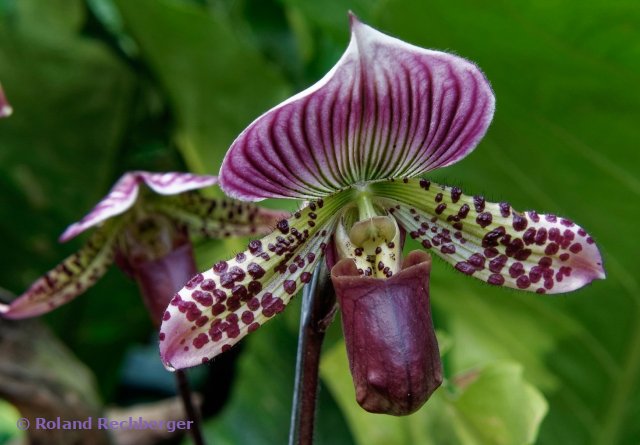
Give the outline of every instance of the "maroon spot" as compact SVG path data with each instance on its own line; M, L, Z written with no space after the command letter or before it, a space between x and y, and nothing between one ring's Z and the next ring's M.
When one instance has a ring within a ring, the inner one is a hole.
M469 205L465 203L460 208L458 212L458 217L462 219L466 218L470 210L470 209Z
M259 265L255 263L250 263L247 267L247 271L251 277L255 279L259 279L263 277L265 273L265 270Z
M557 253L559 249L559 245L555 243L551 243L545 247L545 255L554 255Z
M194 276L186 283L185 287L188 289L192 289L195 288L197 284L198 284L204 280L204 278L202 274L198 274Z
M224 305L220 303L214 305L211 310L213 315L216 316L217 316L223 313L226 309Z
M469 257L468 262L476 268L480 270L484 269L486 260L485 257L478 253L475 253Z
M171 317L171 315L169 311L165 311L163 315L163 321L166 321L170 319Z
M244 311L241 316L241 319L244 324L249 325L254 321L254 316L253 312L249 311Z
M483 196L477 195L473 197L473 201L475 209L477 213L483 212L485 207L485 199Z
M250 253L255 254L256 254L262 251L262 244L260 240L253 240L249 242L248 247Z
M552 214L548 214L546 215L545 216L545 220L549 222L555 223L557 220L557 219L556 215Z
M548 257L542 257L538 262L539 265L543 268L547 268L551 266L552 264L552 259Z
M509 269L509 273L512 278L516 278L524 274L524 266L519 262L515 262L515 263L511 265Z
M536 234L536 229L534 228L528 228L524 233L522 236L522 239L526 245L534 244L535 240ZM545 235L546 237L546 232Z
M200 285L201 289L205 291L212 291L216 288L215 281L211 279L205 279Z
M298 268L296 264L290 264L288 268L289 272L292 274L296 272Z
M454 245L452 244L446 244L448 245L443 245L441 248L441 252L445 254L452 254L456 252L456 249Z
M287 234L289 231L289 225L287 221L283 219L278 222L276 226L279 231L284 234Z
M529 273L529 278L532 283L536 283L541 279L542 275L542 268L538 266L533 266L535 267L532 267Z
M247 300L249 294L246 287L242 285L237 285L233 287L232 292L232 296L238 298L243 301Z
M159 339L160 341L164 341L165 337L166 337L165 333L161 332L159 335Z
M447 206L446 203L441 203L436 207L435 211L438 215L442 214L444 210L445 210Z
M232 296L227 301L227 307L229 311L235 311L240 308L241 305L240 300L238 297Z
M501 202L500 204L499 202L500 213L501 211L501 216L506 218L507 217L510 215L510 207L509 203L505 202Z
M209 320L209 318L208 317L203 315L197 319L195 324L199 327L201 327L205 325Z
M457 203L460 198L462 193L460 188L456 187L453 187L451 190L451 199L453 203Z
M482 247L493 247L498 246L498 241L505 235L506 231L504 227L500 226L488 232L483 238L482 241Z
M488 258L492 258L498 255L499 253L499 251L494 247L489 247L484 249L484 256Z
M209 342L209 339L207 335L203 333L201 333L194 339L192 343L197 349L201 349L203 346Z
M467 275L472 275L476 270L476 268L471 264L467 262L459 262L455 265L455 269Z
M254 332L260 327L260 324L256 322L254 322L248 327L248 331L249 333Z
M230 340L231 339L237 338L240 334L240 330L238 325L236 324L232 324L226 331L227 336Z
M286 280L283 284L284 289L288 294L292 294L295 293L296 289L296 285L295 281L291 280Z
M228 266L229 265L225 262L227 261L220 261L213 266L213 271L218 274L220 274L226 271Z
M271 304L272 299L273 301L273 297L272 293L268 292L267 292L262 296L261 303L262 307L264 308Z
M260 302L258 298L256 297L253 298L247 302L247 306L250 310L255 311L260 307Z
M489 276L487 283L488 283L492 285L503 285L505 280L503 276L499 274L496 273Z
M572 253L576 254L580 252L582 249L582 247L580 243L575 243L571 245L569 249Z
M227 344L226 344L221 347L221 352L223 352L223 353L231 349L231 345Z
M571 220L565 219L561 219L560 222L563 225L567 227L571 227L575 225L574 224Z
M198 290L197 290L193 292L192 292L191 296L195 301L204 306L209 306L213 305L213 298L211 294L209 293Z
M514 257L519 261L523 261L527 260L532 253L532 249L524 249L517 251Z
M422 246L427 249L431 248L432 246L431 242L428 240L426 239L421 242Z
M546 243L548 235L546 228L545 229L544 227L539 229L537 235L536 233L535 241L537 245L543 245Z
M300 279L302 283L307 283L311 281L312 275L312 274L308 272L304 272L300 275Z
M577 232L580 236L584 237L588 234L587 233L583 228L579 228Z
M241 252L237 254L235 258L237 263L241 263L245 261L246 259L246 257L244 253Z
M517 213L513 213L513 220L512 224L514 229L517 231L523 231L527 227L528 223L525 217Z
M536 211L529 211L528 214L529 218L534 222L536 222L536 223L540 221L540 218Z
M575 233L569 229L565 229L565 230L563 233L564 238L570 241L573 241L575 238Z
M553 288L554 283L552 279L546 279L543 285L545 289L549 290Z
M529 278L525 275L522 275L517 278L516 283L517 287L521 289L525 289L529 287L531 283Z
M571 256L567 253L564 253L559 256L559 259L564 262L565 261L567 261L570 257Z
M443 194L441 193L437 193L435 197L435 202L441 202L443 198Z
M430 181L425 179L421 179L419 183L421 188L422 188L425 190L429 190L430 185L431 185Z
M484 228L491 224L492 220L492 216L491 214L487 212L483 212L478 215L476 219L477 224Z
M594 241L592 237L587 237L586 242L591 245L592 243L593 245Z
M262 290L262 284L258 281L251 281L247 286L248 290L251 295L254 295L258 293Z
M206 364L210 359L207 357L203 357L201 361L203 363L201 364Z
M489 270L494 273L497 274L500 272L508 260L508 257L505 255L501 255L496 258L490 261L489 266Z
M226 293L222 290L221 289L217 289L213 291L213 294L216 298L216 303L221 303L225 301L227 297Z

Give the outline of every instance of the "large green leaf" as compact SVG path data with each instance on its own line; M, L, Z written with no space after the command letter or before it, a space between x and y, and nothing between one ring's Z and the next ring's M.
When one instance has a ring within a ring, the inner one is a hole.
M206 8L172 0L116 0L126 25L140 47L141 54L159 80L171 103L178 122L177 137L178 145L191 170L216 174L227 148L242 129L261 113L285 97L288 91L276 69L268 64L254 48L234 32L224 18L210 13Z
M83 216L110 187L112 179L121 173L115 165L128 127L129 111L133 102L135 82L129 70L102 44L79 34L82 2L55 2L59 10L52 5L30 1L21 3L0 16L0 78L14 108L14 115L0 122L0 197L0 232L3 241L0 274L0 285L20 294L37 278L83 244L81 239L61 246L56 240L67 225ZM71 348L97 372L101 389L106 393L116 385L120 357L133 336L148 331L147 316L140 302L136 306L134 284L128 285L116 274L111 273L84 296L47 317ZM132 328L124 331L121 326L126 323ZM39 20L38 11L48 17Z
M436 391L422 409L410 416L398 417L370 414L361 409L356 403L354 387L349 372L345 347L343 343L333 346L323 357L322 374L349 421L358 444L377 445L392 444L397 445L521 445L533 443L536 437L539 425L547 410L546 402L539 392L522 378L522 366L513 363L495 362L452 379Z
M535 1L479 3L471 1L450 2L390 1L379 23L387 30L418 45L450 49L477 62L491 80L497 97L497 115L486 140L467 160L434 176L442 180L456 178L468 192L490 192L490 198L511 201L515 208L541 210L571 217L593 233L604 255L608 278L576 293L559 298L541 298L465 282L446 267L434 267L434 299L460 348L454 360L457 367L501 357L511 357L526 364L526 375L547 391L551 409L542 427L539 444L577 443L603 445L637 443L640 438L638 416L640 371L640 294L634 228L640 214L638 205L640 154L636 148L640 90L632 87L640 78L640 65L637 56L640 45L638 23L640 12L634 2L620 2L612 9L607 2L584 2L540 3Z

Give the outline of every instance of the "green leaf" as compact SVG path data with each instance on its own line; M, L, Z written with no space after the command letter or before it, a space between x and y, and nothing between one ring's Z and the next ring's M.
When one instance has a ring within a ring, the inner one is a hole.
M348 371L348 364L344 344L338 344L324 354L321 368L323 377L347 417L358 444L379 445L392 443L396 445L410 444L433 445L518 445L534 443L539 426L547 410L547 403L538 390L524 380L522 376L522 366L508 362L496 362L453 378L448 384L437 390L424 407L410 416L400 417L370 414L357 405L352 381Z
M179 147L191 170L200 173L217 173L224 154L235 137L257 116L286 97L289 91L276 69L264 61L255 49L237 35L221 17L212 15L205 8L183 2L168 0L117 0L120 11L129 30L139 45L142 56L157 77L171 103L178 122L178 127L176 136Z
M630 24L640 21L640 12L633 1L615 3L570 1L558 3L525 2L480 4L470 0L453 3L441 0L426 4L417 0L389 2L377 25L417 45L449 49L476 62L485 71L495 90L497 101L496 117L486 139L467 160L431 176L445 183L464 181L464 190L488 194L486 198L511 201L515 208L531 208L570 217L593 233L604 257L608 278L576 293L557 298L526 296L465 281L449 268L433 265L433 300L443 321L451 322L447 329L461 348L452 358L454 367L509 357L525 364L525 375L544 389L551 405L549 414L543 423L538 444L576 443L602 445L637 443L640 437L640 425L637 421L640 393L640 290L636 262L636 227L640 212L636 203L640 194L640 153L637 148L640 90L628 87L640 80L640 30Z

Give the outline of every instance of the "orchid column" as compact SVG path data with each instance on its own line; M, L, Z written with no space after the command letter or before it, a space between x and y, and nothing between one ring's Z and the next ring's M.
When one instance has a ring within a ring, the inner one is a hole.
M430 317L428 296L429 256L421 250L401 258L405 233L460 272L490 284L539 293L569 292L605 276L600 253L588 233L572 221L552 215L517 211L506 202L490 203L481 196L467 196L458 188L433 183L423 175L461 160L473 150L487 131L494 112L494 95L486 78L472 62L450 54L418 48L381 33L351 17L350 45L335 67L319 82L262 115L240 134L226 155L220 174L221 188L232 197L253 202L273 196L303 200L303 207L289 219L280 221L272 234L250 243L247 250L197 275L174 297L163 318L161 352L167 368L176 369L197 365L222 353L284 309L292 297L310 280L314 270L326 257L343 315L343 328L358 401L366 410L401 415L417 410L437 386L441 370Z

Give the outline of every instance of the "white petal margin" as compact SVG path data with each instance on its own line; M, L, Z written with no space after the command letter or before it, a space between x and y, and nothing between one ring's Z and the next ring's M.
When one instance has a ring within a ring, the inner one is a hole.
M245 200L258 200L269 197L311 199L328 195L357 183L395 177L410 177L457 162L471 152L486 132L494 113L495 101L490 85L482 73L473 63L452 54L419 48L384 34L360 22L352 15L350 43L346 51L330 72L314 85L265 113L244 130L232 145L225 158L220 173L221 188L230 196Z
M198 189L217 184L217 177L204 175L197 175L189 173L170 172L166 173L156 173L141 171L133 171L125 174L119 179L107 195L84 217L79 221L69 226L60 237L60 241L66 241L110 218L123 213L134 205L138 197L140 185L145 184L155 192L164 195L171 195L180 193L190 190Z
M220 261L211 268L195 276L173 298L164 315L160 331L160 353L165 366L170 370L186 368L201 364L224 352L284 309L288 303L306 283L311 280L313 270L324 257L324 252L340 216L339 210L350 198L350 193L343 193L326 199L313 202L287 220L280 220L274 232L260 240L254 240L249 243L247 250L226 261Z
M493 285L504 286L526 291L551 294L569 292L580 288L597 279L605 279L605 274L601 256L595 241L584 229L568 219L548 214L539 214L535 211L517 212L507 203L493 203L485 201L484 197L464 195L459 188L442 186L424 179L414 180L383 182L371 185L377 195L392 198L381 202L406 230L408 235L422 244L426 248L454 266L458 271Z

